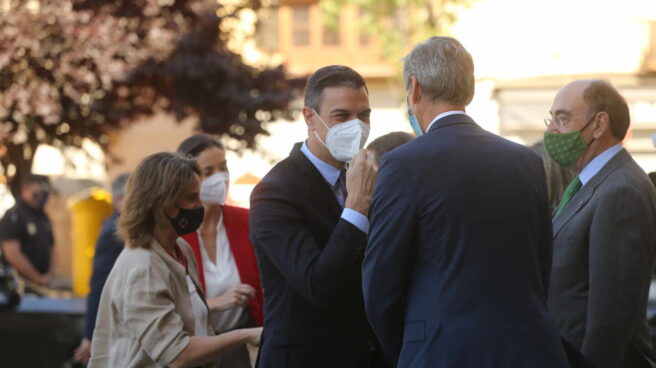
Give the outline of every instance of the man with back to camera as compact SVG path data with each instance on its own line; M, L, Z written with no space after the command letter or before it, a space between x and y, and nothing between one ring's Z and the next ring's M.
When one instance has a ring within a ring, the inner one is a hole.
M597 368L629 368L656 367L656 361L652 350L646 312L651 276L653 271L656 241L656 193L648 177L621 145L630 124L629 110L626 101L610 83L599 80L579 80L568 84L557 93L550 111L551 118L544 120L548 127L544 139L545 147L553 159L563 166L574 168L579 174L567 187L553 219L554 251L548 302L549 308L564 338L583 353Z
M0 223L0 242L3 259L23 278L38 286L49 286L51 280L54 260L54 239L51 223L44 209L49 197L49 193L54 191L47 177L42 175L28 174L25 178L15 205L6 212Z
M363 286L367 316L380 343L389 367L472 368L512 368L516 367L559 368L570 366L556 329L550 319L546 305L551 255L551 227L544 170L540 159L526 147L510 142L479 127L464 111L474 96L474 68L471 56L457 40L447 37L433 37L416 46L404 60L404 79L407 90L411 123L418 137L384 156L377 181L371 212L371 228L363 265Z
M284 367L314 368L331 367L377 367L382 365L381 358L377 357L376 344L365 317L361 289L360 267L366 243L369 223L367 217L376 175L373 155L362 149L368 137L370 112L368 90L361 76L349 67L333 65L319 69L309 79L306 86L303 116L308 127L308 137L305 142L296 144L288 157L276 165L255 188L251 197L251 240L255 248L262 277L265 305L265 322L258 363L261 368Z

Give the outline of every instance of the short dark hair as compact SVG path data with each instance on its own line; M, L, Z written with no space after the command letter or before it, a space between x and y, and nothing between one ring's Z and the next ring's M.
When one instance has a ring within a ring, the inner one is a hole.
M178 153L187 158L196 158L200 153L209 148L218 148L224 151L224 146L215 138L207 134L195 134L181 142L177 149Z
M311 75L306 84L304 95L304 102L305 106L313 109L319 114L322 93L325 88L341 86L349 87L355 89L363 88L368 92L365 82L361 75L354 70L346 66L338 65L332 65L321 68Z
M367 150L373 151L375 156L376 162L379 163L382 156L386 153L414 139L414 136L408 133L398 131L400 132L392 132L377 138L371 142L367 145Z
M628 105L626 101L621 95L609 82L602 80L593 80L583 93L583 97L591 113L604 112L608 114L609 118L611 134L616 138L620 140L624 140L630 124L630 117Z
M50 193L57 194L58 192L52 185L50 180L48 176L36 174L29 172L23 177L23 182L22 186L24 187L30 184L35 184L40 185L41 189L46 191Z

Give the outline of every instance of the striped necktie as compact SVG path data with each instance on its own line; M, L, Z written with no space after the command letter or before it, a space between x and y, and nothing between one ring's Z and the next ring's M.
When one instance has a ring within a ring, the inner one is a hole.
M341 198L343 200L341 201L342 207L348 195L348 194L346 186L346 169L345 169L340 172L340 176L335 184L335 190Z

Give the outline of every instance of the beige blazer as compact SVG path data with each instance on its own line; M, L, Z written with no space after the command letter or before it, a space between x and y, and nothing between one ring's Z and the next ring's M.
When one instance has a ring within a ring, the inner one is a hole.
M166 253L163 247L153 238L150 249L136 248L125 248L118 258L104 286L99 305L97 319L92 340L89 368L140 367L166 367L187 347L194 330L195 321L184 267ZM192 251L186 243L178 241L179 246L187 260L189 274L200 292L198 273ZM212 333L209 324L207 330Z

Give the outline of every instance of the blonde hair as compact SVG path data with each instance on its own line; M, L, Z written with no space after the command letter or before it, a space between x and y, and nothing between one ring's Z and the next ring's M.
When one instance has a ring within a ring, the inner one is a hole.
M164 212L168 208L173 207L187 188L193 183L194 179L200 172L195 162L179 155L166 152L161 152L146 157L129 177L125 190L124 206L118 221L118 234L129 248L148 248L156 227L164 224L168 220Z

